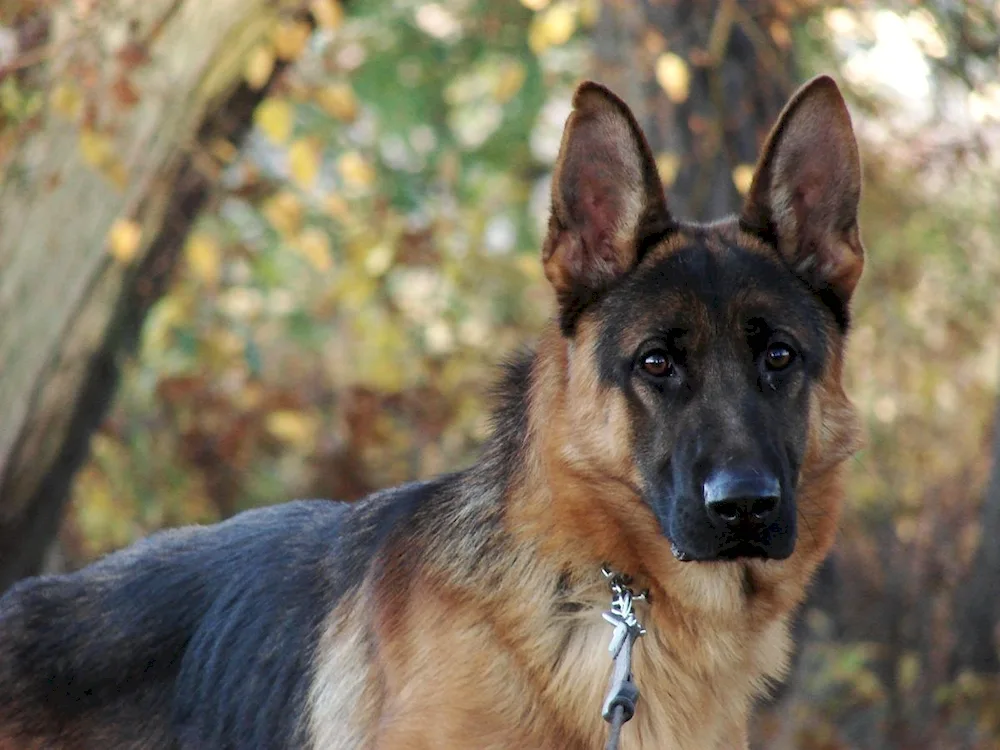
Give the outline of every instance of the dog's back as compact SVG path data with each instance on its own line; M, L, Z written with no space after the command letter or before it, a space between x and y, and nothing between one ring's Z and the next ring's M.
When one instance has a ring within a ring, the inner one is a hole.
M432 484L422 482L375 495L355 507L327 501L303 501L247 512L215 526L177 529L159 534L72 575L35 578L16 585L0 602L0 748L65 747L167 748L180 746L278 748L302 745L307 734L307 693L322 622L341 597L363 577L373 555L396 525L429 494Z

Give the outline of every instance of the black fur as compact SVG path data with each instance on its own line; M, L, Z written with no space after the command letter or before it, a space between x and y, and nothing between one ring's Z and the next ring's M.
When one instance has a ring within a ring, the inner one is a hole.
M830 287L828 282L821 279L797 277L831 313L841 333L847 333L851 325L849 304ZM777 250L778 244L778 238L776 229L773 224L763 229L753 225L741 218L738 223L742 230L757 237L775 250L775 257L780 256Z
M408 523L452 476L401 486L350 505L321 500L296 502L246 512L218 525L162 532L74 574L29 579L13 587L0 601L0 721L14 724L23 735L58 736L88 745L106 741L115 747L172 746L183 748L292 748L304 741L302 714L313 654L321 622L343 594L356 585L393 530ZM104 725L101 736L88 735L80 727L95 726Z

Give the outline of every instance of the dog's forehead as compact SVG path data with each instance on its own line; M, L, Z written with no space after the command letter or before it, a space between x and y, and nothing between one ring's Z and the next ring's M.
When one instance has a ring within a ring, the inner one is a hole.
M726 225L710 226L680 231L667 238L649 251L635 270L607 299L605 327L625 350L637 346L653 332L667 328L678 328L689 332L696 339L707 339L752 316L759 316L794 333L800 332L803 337L825 328L820 307L812 294L787 268L772 250L758 241L743 236Z

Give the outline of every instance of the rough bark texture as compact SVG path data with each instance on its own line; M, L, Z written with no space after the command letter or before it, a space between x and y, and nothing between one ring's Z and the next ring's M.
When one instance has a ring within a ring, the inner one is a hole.
M204 146L216 138L238 138L251 121L251 113L263 94L240 84L245 53L264 36L274 22L278 4L267 0L119 0L100 6L121 27L95 26L102 38L86 40L112 57L123 30L147 40L148 60L134 74L139 102L114 122L113 147L125 169L124 184L117 184L89 163L80 147L80 127L50 114L23 144L16 163L0 178L0 405L0 592L18 578L37 571L56 532L74 472L86 455L90 434L102 418L117 383L119 358L136 340L145 313L161 293L191 225L208 196L217 173L204 169ZM142 227L142 241L128 264L115 260L107 251L107 235L114 221L125 216ZM61 4L51 20L53 49L69 48L82 27L69 22L72 2Z

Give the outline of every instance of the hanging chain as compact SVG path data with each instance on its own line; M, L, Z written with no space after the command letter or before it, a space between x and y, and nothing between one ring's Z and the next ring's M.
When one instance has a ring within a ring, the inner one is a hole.
M632 679L631 661L632 649L636 640L646 633L633 611L633 602L647 599L648 591L636 593L630 588L631 578L624 574L614 572L607 563L602 566L602 573L607 580L612 594L611 609L601 615L614 629L609 646L613 667L609 688L602 710L602 717L611 724L606 750L617 750L622 726L633 717L640 692Z

